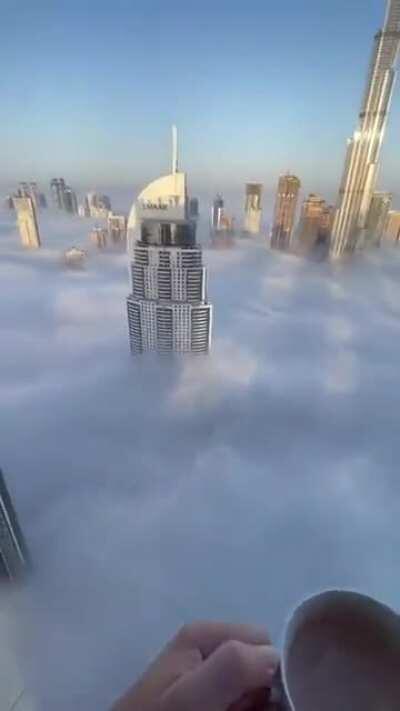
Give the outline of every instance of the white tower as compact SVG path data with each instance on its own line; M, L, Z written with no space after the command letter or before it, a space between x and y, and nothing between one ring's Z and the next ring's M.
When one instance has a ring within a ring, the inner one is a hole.
M141 353L145 351L206 353L211 347L212 307L207 300L207 273L202 261L202 251L196 240L196 221L189 218L186 174L179 171L177 129L173 126L173 140L172 173L154 181L141 192L133 205L128 222L128 240L132 290L127 301L130 344L132 353Z

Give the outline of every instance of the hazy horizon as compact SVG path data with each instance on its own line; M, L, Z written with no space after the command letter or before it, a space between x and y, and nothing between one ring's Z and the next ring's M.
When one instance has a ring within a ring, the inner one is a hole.
M170 161L170 124L177 123L181 133L182 164L196 190L213 192L218 189L236 192L247 179L263 182L267 191L274 193L279 174L289 169L300 177L307 192L319 192L331 201L336 197L348 138L355 129L375 32L382 26L385 4L382 0L372 0L367 10L362 0L341 0L323 7L314 0L271 5L255 0L251 9L224 1L212 9L209 1L193 7L176 0L166 8L162 2L134 7L123 0L111 4L89 2L78 9L76 2L54 6L42 0L33 7L20 7L6 1L0 33L0 51L7 70L7 83L2 90L2 113L0 119L0 145L3 157L3 183L11 188L17 180L33 179L46 184L51 177L62 175L76 189L129 187L142 184L167 171ZM396 127L400 117L400 94L396 90L386 139L379 188L396 192L399 152ZM14 29L18 27L18 52L15 56ZM35 39L35 54L30 53L31 39Z

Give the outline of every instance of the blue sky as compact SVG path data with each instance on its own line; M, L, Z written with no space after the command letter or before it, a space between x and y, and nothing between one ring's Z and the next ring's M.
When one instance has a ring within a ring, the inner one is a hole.
M115 0L78 0L16 4L13 0L3 0L0 36L1 87L0 142L3 168L0 183L12 185L16 179L35 178L46 181L54 174L64 175L75 187L136 185L162 172L169 162L169 126L174 120L181 129L184 166L199 189L236 188L249 179L262 180L272 191L279 173L289 168L301 176L305 188L334 196L342 167L346 138L354 130L374 33L382 25L385 0L339 0L329 3L312 0L273 2L269 0L203 2ZM385 148L380 187L396 191L398 178L400 94L397 90Z

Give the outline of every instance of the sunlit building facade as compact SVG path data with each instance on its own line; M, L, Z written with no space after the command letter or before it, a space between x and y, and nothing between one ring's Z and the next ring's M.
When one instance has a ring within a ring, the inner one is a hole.
M207 273L202 261L202 250L196 242L196 220L190 219L186 175L178 170L177 151L175 147L172 173L160 178L149 185L141 192L132 208L128 223L128 236L132 290L127 301L130 346L133 354L154 351L165 353L177 352L208 353L211 344L212 308L207 299Z
M389 211L388 218L384 234L385 239L390 240L397 243L400 242L400 211Z
M259 234L261 230L262 210L262 204L261 206L263 186L259 183L246 183L245 208L244 227L243 229L244 233L251 234Z
M292 237L296 213L301 182L296 176L287 174L280 177L278 187L275 204L272 232L271 235L271 247L277 249L285 251L289 249L290 244Z
M367 84L359 118L359 126L353 137L349 142L333 229L331 244L331 256L336 259L347 252L351 252L364 243L365 232L372 198L375 188L379 163L396 75L396 65L400 43L400 0L389 0L383 29L376 36Z
M35 204L31 197L14 197L13 202L17 215L17 222L23 247L32 249L38 249L41 245L41 241Z

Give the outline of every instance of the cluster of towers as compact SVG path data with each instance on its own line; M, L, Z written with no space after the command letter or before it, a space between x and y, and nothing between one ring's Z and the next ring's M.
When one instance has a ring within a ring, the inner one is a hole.
M387 123L396 75L396 67L400 44L400 0L388 0L383 29L376 34L366 87L359 116L359 125L348 145L346 158L336 207L330 206L318 195L310 194L303 204L297 230L294 226L300 186L300 181L296 175L284 175L279 179L271 236L271 246L277 249L294 251L303 255L317 250L335 260L362 247L379 244L384 232L389 231L398 242L399 236L399 214L391 212L391 194L376 191L380 157ZM250 182L246 187L244 233L257 235L261 230L261 207L262 185ZM213 205L212 226L215 231L226 229L221 220L223 214L223 197L218 195Z

